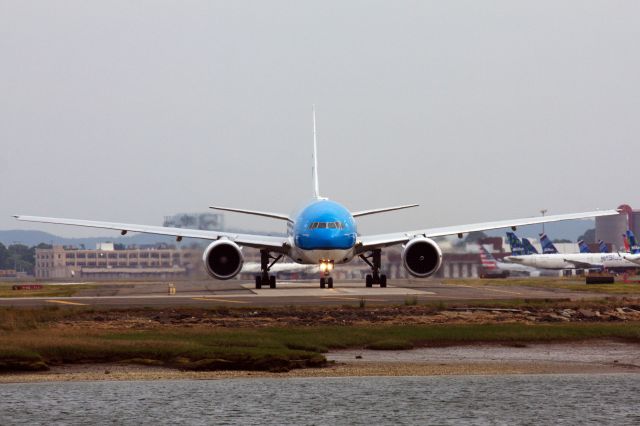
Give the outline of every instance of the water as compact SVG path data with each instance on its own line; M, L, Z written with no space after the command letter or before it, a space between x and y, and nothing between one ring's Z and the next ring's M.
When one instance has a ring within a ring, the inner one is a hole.
M89 424L161 425L168 424L213 424L274 425L279 424L322 425L436 424L440 425L483 424L597 424L640 425L640 375L621 374L613 375L467 376L269 379L245 379L198 381L115 382L66 382L0 385L0 425Z

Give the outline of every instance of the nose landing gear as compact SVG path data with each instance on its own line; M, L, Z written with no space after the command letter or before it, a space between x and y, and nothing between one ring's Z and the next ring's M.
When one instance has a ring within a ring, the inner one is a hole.
M367 274L365 278L365 284L367 288L371 288L375 284L379 285L382 289L383 288L387 287L387 276L384 274L380 274L381 260L381 249L374 249L368 257L363 254L359 255L361 259L370 266L372 270L372 274Z
M333 261L321 261L320 264L321 277L320 280L320 288L328 287L329 289L333 288L333 277L330 276L330 274L333 269L334 264Z

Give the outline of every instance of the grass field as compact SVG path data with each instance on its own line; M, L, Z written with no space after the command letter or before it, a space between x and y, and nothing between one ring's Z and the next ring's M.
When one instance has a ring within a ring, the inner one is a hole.
M551 289L560 289L585 292L619 294L640 294L640 284L636 283L625 283L616 281L614 284L585 284L584 278L580 279L573 277L564 278L562 277L529 277L525 278L491 279L445 279L443 283L448 284L479 287L480 286L521 286Z
M15 283L7 284L0 284L0 298L25 297L64 297L73 296L77 291L85 289L95 288L95 285L89 284L74 284L70 285L48 284L44 284L42 290L13 290L12 287ZM16 282L15 284L19 285L20 283Z
M122 362L164 366L190 370L256 370L283 371L298 368L326 366L326 359L322 354L332 349L365 348L382 350L483 343L518 345L535 342L554 342L596 339L617 339L640 343L640 323L534 324L471 324L429 325L276 327L262 328L215 328L203 326L176 328L156 328L144 330L126 329L70 328L42 325L55 318L69 320L70 310L43 310L41 316L31 311L28 318L21 318L25 313L4 314L3 319L13 321L14 325L0 333L0 371L30 371L45 370L54 365L77 363L91 363Z

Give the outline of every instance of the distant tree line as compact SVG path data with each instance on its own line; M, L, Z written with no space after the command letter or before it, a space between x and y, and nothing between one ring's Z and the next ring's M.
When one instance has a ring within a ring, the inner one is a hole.
M31 274L33 274L35 265L35 248L51 248L51 245L42 243L36 246L29 247L23 244L12 244L7 247L4 244L0 243L0 269L13 269Z

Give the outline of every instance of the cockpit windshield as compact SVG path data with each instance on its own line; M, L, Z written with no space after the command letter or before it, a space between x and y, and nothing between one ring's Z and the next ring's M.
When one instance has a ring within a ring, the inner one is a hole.
M343 223L337 221L335 222L313 222L309 225L308 229L344 229L344 227Z

